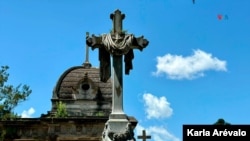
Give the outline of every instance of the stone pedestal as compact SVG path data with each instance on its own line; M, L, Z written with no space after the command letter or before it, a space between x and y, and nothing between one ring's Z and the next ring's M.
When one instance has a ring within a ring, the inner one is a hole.
M109 119L105 125L104 132L103 131L102 141L129 141L127 140L135 141L134 136L133 128L132 127L130 122L126 119Z

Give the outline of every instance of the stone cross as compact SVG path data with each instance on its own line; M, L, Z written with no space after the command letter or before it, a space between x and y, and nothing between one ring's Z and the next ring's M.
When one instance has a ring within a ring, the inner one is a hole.
M122 11L117 10L109 16L113 22L113 26L112 30L110 34L105 34L98 36L93 35L87 38L86 42L88 46L92 47L92 49L98 48L99 50L100 71L100 75L101 81L106 82L110 78L111 74L110 55L112 56L112 75L113 79L112 94L113 94L112 99L112 110L110 118L119 119L127 118L123 110L123 65L122 61L124 55L125 69L125 74L129 74L129 70L133 69L132 62L133 57L134 59L133 49L137 49L141 50L147 46L149 42L141 36L137 38L132 35L134 34L127 34L123 31L122 26L122 21L126 16L120 12Z
M86 56L85 61L83 64L83 67L86 68L90 68L91 66L91 64L89 62L89 54L88 47L86 44L86 50L85 51L86 55L85 58ZM86 38L90 37L89 36L89 32L86 32Z
M142 139L142 141L146 141L146 139L151 139L151 136L146 135L146 131L144 129L143 132L141 136L138 136L138 139Z

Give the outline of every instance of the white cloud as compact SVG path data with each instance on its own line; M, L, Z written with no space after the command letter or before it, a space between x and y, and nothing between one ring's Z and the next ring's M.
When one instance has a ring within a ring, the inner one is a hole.
M146 132L146 134L151 136L151 140L154 141L180 141L180 139L175 136L171 133L165 128L161 126L151 126L147 128L145 128L138 124L135 129L136 138L138 135L142 135L142 130L145 130Z
M158 76L162 74L166 74L169 79L192 79L204 76L204 71L212 70L219 71L227 71L226 65L226 61L219 60L218 58L212 56L212 54L204 52L204 51L197 49L199 50L194 50L194 54L193 55L184 57L180 55L175 55L167 54L163 56L158 56L157 59L157 66L156 64L157 71L152 73L157 76Z
M30 118L35 112L35 110L32 106L28 111L24 110L21 115L22 118Z
M148 119L155 118L163 118L170 117L172 115L173 111L174 110L170 107L170 103L167 101L166 97L161 97L159 98L149 93L145 93L144 95L143 93L143 98L145 106L146 109L145 109L147 116Z

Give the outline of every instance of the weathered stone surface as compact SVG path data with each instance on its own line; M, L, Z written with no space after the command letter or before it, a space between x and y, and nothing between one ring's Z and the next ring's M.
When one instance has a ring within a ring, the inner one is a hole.
M120 10L117 9L114 13L110 14L110 19L112 19L113 25L112 31L110 33L99 36L92 35L91 37L87 35L86 41L87 45L93 49L97 48L99 49L100 71L100 77L102 82L106 82L111 76L110 70L112 69L113 73L112 74L113 83L112 81L112 111L109 117L109 120L106 125L104 129L104 133L102 141L121 141L134 140L133 135L133 131L125 113L123 109L123 57L125 64L125 74L129 74L129 70L133 69L132 61L134 57L133 49L138 49L142 51L148 44L149 42L142 36L136 39L133 34L127 34L123 32L122 25L122 21L125 17L125 14L122 14ZM101 84L98 86L102 86L106 84ZM111 63L111 59L112 57L112 66Z
M56 84L55 88L53 92L52 103L52 108L51 112L56 112L57 107L56 106L56 102L62 101L66 106L69 116L87 116L96 115L97 111L103 110L105 115L111 114L112 98L112 85L110 80L105 83L100 81L99 72L99 68L86 68L82 66L75 66L77 67L72 67L65 71L61 76Z
M103 116L102 118L98 117L66 118L35 118L15 119L15 121L0 121L0 131L7 128L15 129L16 133L15 134L19 135L19 137L12 140L19 141L31 141L36 140L36 141L40 140L45 141L45 140L50 141L53 137L55 140L66 140L66 139L71 141L74 140L84 140L88 141L93 140L97 140L99 141L101 139L102 131L103 128L105 123L108 119L107 115L105 118Z

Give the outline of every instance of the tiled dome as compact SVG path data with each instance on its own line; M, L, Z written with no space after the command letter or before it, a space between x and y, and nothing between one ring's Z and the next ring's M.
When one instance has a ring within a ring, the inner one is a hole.
M60 77L54 89L52 99L52 112L56 112L56 102L62 101L66 105L69 116L93 116L100 115L107 115L111 112L112 96L112 84L110 78L106 83L100 81L99 70L98 68L92 68L81 66L76 66L70 68L63 73Z

